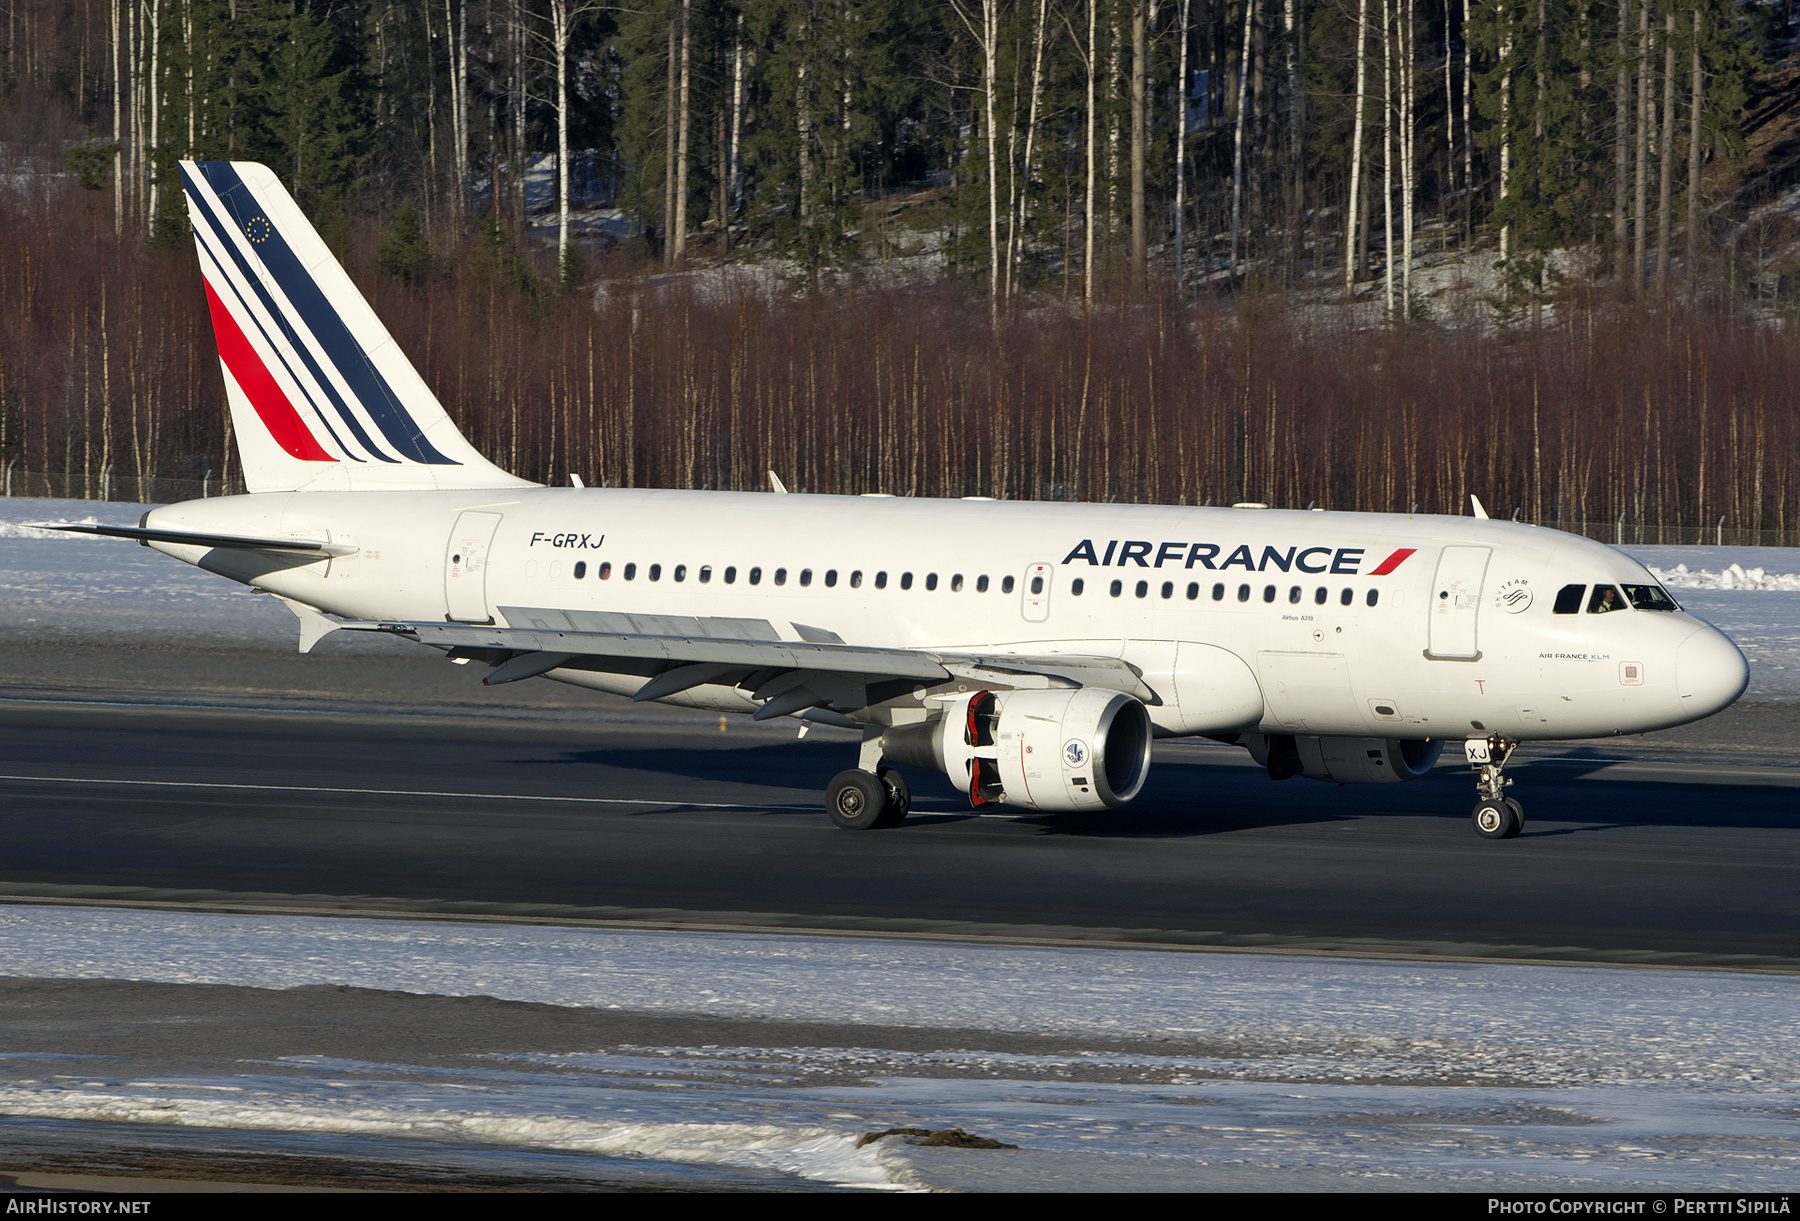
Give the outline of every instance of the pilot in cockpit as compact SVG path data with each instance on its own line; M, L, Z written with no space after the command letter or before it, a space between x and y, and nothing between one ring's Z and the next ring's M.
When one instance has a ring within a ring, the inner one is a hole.
M1589 614L1600 614L1624 609L1623 603L1618 600L1615 588L1610 585L1598 585L1593 590L1587 609Z

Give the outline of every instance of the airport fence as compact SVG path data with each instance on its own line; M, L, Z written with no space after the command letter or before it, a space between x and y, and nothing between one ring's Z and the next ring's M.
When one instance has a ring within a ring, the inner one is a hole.
M19 470L10 464L0 469L0 498L40 498L160 504L242 493L245 489L238 478L222 479L207 471L201 478L150 477L120 474L108 469L92 472L51 472Z

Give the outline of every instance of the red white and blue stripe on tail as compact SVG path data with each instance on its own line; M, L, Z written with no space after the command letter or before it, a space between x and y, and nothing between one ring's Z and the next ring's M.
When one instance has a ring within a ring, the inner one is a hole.
M252 491L495 487L525 483L492 466L467 443L275 175L260 164L239 162L182 162L181 170L247 484Z

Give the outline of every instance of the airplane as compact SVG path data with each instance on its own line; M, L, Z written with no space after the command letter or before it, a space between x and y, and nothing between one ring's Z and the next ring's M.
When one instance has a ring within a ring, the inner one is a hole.
M594 488L532 484L491 464L462 435L275 175L255 162L180 163L247 493L155 507L134 527L59 525L64 530L123 537L283 599L299 618L302 653L330 630L381 631L487 667L486 685L540 677L642 701L860 729L857 763L829 783L825 811L839 828L896 826L912 803L899 763L942 774L977 807L1096 813L1128 803L1144 788L1155 739L1193 735L1243 747L1274 781L1298 776L1342 785L1408 782L1431 773L1447 743L1460 743L1477 782L1473 829L1487 840L1518 836L1524 817L1503 770L1519 743L1641 733L1691 722L1727 708L1747 688L1748 663L1730 638L1682 608L1643 565L1607 545L1551 529L1475 516L1277 510L1261 503L1205 507Z

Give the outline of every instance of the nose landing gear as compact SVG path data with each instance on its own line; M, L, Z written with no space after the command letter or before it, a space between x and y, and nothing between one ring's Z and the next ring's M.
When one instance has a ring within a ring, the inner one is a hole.
M1477 775L1478 801L1472 813L1472 823L1477 834L1487 839L1508 839L1516 837L1523 828L1523 811L1520 803L1504 794L1504 788L1513 782L1503 777L1503 769L1517 743L1496 734L1486 738L1470 738L1465 743L1466 758Z

